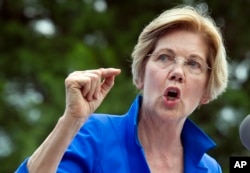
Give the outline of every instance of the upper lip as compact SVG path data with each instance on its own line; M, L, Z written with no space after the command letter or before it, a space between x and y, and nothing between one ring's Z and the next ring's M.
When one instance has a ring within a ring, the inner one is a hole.
M177 87L169 86L171 87L167 87L164 93L164 96L169 96L170 91L171 92L176 93L176 98L178 98L179 100L181 93L181 92L179 88Z

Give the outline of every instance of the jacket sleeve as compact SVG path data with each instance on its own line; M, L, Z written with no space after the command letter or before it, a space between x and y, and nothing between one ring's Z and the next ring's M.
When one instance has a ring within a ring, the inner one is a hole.
M28 170L26 164L27 166L28 158L26 158L17 169L15 172L16 173L28 173Z
M96 169L101 169L96 167L98 167L102 151L103 135L105 129L103 126L103 122L102 122L97 118L93 115L92 115L80 130L75 137L66 151L58 167L57 173L68 173L72 172L77 173L82 173L95 172Z
M59 164L57 171L57 173L72 173L70 172L78 173L82 173L95 172L95 169L98 169L98 163L100 159L100 155L102 146L103 133L106 133L104 132L103 123L99 119L94 116L90 116L90 117L74 138L69 146L65 152L63 157ZM27 166L28 158L26 158L17 169L14 173L29 173Z

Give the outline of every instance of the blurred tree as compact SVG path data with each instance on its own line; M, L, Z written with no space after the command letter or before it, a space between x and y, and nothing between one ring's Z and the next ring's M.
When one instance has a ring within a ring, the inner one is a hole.
M238 127L240 122L250 111L250 103L248 99L250 88L249 76L250 58L250 31L248 17L250 12L248 9L250 2L246 0L232 1L220 1L212 0L208 2L191 0L157 0L116 1L104 0L77 0L73 1L67 0L0 0L0 96L0 172L13 172L24 158L31 154L49 133L54 126L58 118L63 114L64 106L64 80L69 73L75 70L80 70L103 67L116 67L122 69L122 74L117 78L115 86L102 105L97 111L110 113L123 114L128 108L136 93L135 88L132 84L130 70L130 55L140 32L146 24L164 10L182 3L191 4L196 4L199 8L203 8L208 10L222 29L229 57L231 77L230 86L227 92L217 100L197 110L191 117L202 126L217 143L218 147L210 153L221 163L224 172L229 172L229 155L247 155L246 151L240 143L238 135Z

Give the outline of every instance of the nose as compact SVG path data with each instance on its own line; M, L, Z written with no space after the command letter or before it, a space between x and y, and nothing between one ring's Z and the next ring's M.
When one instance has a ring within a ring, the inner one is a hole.
M183 83L185 80L184 70L182 66L183 65L175 65L171 70L169 76L170 74L169 78L171 81L175 81L181 83Z
M184 82L184 80L183 76L179 73L173 73L175 74L171 75L170 80L182 83Z

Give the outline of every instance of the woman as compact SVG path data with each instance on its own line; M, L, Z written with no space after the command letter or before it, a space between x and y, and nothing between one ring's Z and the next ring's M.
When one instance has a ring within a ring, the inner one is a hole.
M65 81L66 91L66 108L64 114L59 120L55 128L39 148L20 166L16 172L28 172L32 173L45 172L105 172L110 173L141 172L145 173L149 172L200 173L206 172L213 173L221 172L220 166L213 158L206 154L207 150L215 146L214 142L188 118L197 107L213 100L226 89L228 77L226 55L221 34L211 18L199 12L192 7L186 6L167 10L145 27L140 36L132 54L133 59L132 70L134 84L141 92L134 101L130 109L125 115L121 116L102 114L93 114L114 84L115 76L119 74L121 70L112 68L72 72Z

